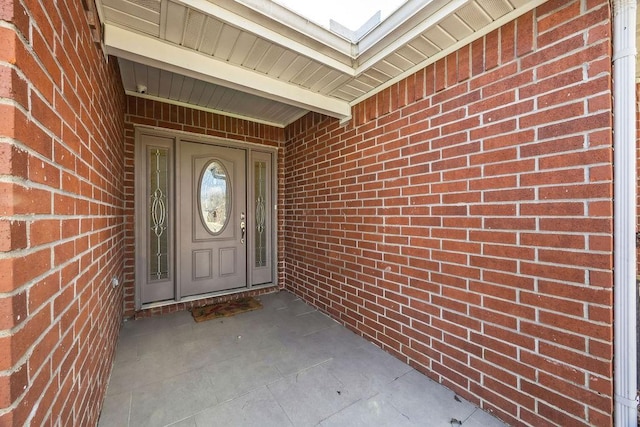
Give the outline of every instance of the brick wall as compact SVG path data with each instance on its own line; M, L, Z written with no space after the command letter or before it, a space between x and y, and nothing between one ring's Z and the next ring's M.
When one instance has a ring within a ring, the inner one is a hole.
M35 1L0 0L0 402L0 425L94 425L97 421L111 366L122 313L122 287L112 289L111 277L123 278L123 120L124 98L116 61L106 61L100 48L94 44L83 2L75 0Z
M187 309L194 305L202 305L228 297L200 300L195 302L174 304L135 314L135 253L134 204L135 126L148 126L177 131L269 146L278 148L278 258L278 283L284 284L284 229L283 225L284 175L283 155L284 149L284 129L207 112L136 97L128 96L126 105L125 123L125 186L126 204L125 208L126 222L125 300L125 316L158 314ZM245 293L247 295L254 295L263 292L258 290Z
M612 425L612 207L611 28L609 3L603 0L551 1L353 107L354 120L342 127L336 120L311 113L286 129L285 186L286 287L399 358L510 423L518 425Z

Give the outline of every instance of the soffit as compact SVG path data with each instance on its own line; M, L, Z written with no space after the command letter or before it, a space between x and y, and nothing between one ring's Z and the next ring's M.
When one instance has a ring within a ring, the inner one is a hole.
M640 8L636 8L636 49L640 49ZM636 55L636 82L640 84L640 55Z
M269 0L98 0L108 53L122 58L121 69L125 91L136 95L140 84L147 88L144 96L192 106L281 126L285 126L311 110L345 120L349 118L351 106L544 2L544 0L409 0L393 14L358 41L350 41Z

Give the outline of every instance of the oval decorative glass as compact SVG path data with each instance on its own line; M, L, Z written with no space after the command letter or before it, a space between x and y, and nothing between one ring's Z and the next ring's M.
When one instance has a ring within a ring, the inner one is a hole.
M214 235L220 234L224 229L228 223L229 213L231 205L231 187L227 171L223 164L217 160L212 160L205 165L200 177L198 192L199 210L202 223L207 231Z

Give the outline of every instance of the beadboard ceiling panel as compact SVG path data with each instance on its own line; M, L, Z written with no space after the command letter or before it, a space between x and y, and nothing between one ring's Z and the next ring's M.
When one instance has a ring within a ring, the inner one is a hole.
M490 15L493 20L499 19L500 17L505 15L510 12L515 8L509 1L505 0L478 0L478 4Z
M278 126L282 123L290 123L305 114L306 110L264 98L244 93L240 93L236 90L213 84L176 73L170 72L124 59L120 59L120 67L126 92L131 95L152 99L160 100L182 106L190 106L225 115L240 117ZM144 90L140 94L139 82L146 82Z
M465 24L475 31L477 31L490 24L491 22L491 18L489 14L477 3L473 2L460 9L456 14Z
M136 28L136 31L156 37L158 36L160 27L158 22L159 18L159 14L155 16L147 10L134 7L129 7L130 3L128 2L123 2L121 3L127 7L118 8L112 7L105 7L103 12L105 19L118 25L130 28Z
M358 40L349 40L324 28L270 0L98 0L100 15L105 25L105 44L109 53L120 58L123 83L128 94L158 99L281 126L285 126L311 110L345 120L349 119L352 105L363 100L436 60L541 4L544 0L408 0L395 12Z
M461 40L472 35L474 30L459 15L454 14L447 17L440 22L439 25L442 29L453 37L457 40Z

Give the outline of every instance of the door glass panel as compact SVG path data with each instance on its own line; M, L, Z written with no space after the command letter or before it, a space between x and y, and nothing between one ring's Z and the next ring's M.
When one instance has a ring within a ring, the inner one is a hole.
M223 164L216 160L212 160L206 164L201 174L198 199L199 203L199 209L201 220L205 228L212 234L217 235L226 227L229 216L229 211L231 207L231 187L228 181L228 174Z
M266 229L265 225L266 217L266 162L255 162L255 186L254 190L256 199L255 202L256 229L255 246L255 267L261 267L266 266L267 258Z
M149 213L149 251L151 256L149 258L149 280L154 281L168 278L169 270L168 243L169 241L168 222L167 220L168 212L167 208L168 204L168 149L148 148L149 174Z

